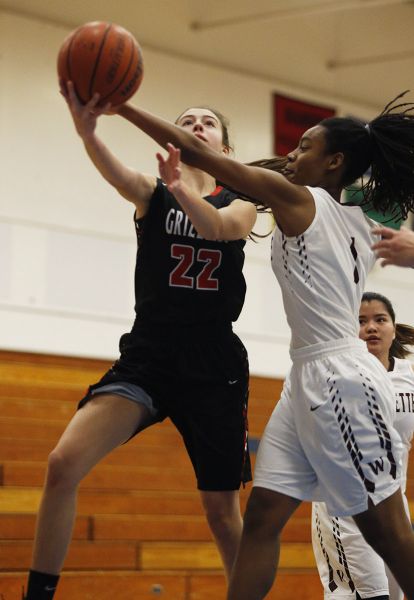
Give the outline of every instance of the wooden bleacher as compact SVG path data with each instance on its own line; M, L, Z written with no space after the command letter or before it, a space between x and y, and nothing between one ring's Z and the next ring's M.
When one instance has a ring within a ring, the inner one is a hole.
M173 600L224 600L226 587L219 557L204 517L191 466L178 434L168 420L147 430L111 454L86 477L80 488L77 517L73 539L55 600L152 600L157 597ZM0 592L6 600L20 600L30 561L35 522L48 454L64 429L89 383L95 382L110 364L106 361L61 357L0 351ZM310 504L303 503L285 528L277 584L268 599L315 600L323 597L316 570L310 540ZM259 437L279 395L281 381L252 377L249 413L250 436ZM250 490L250 485L241 494L243 508ZM411 494L414 471L411 467L409 485Z

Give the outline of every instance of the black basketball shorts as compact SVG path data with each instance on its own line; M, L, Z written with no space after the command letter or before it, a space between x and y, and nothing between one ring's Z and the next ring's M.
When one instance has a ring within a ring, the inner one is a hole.
M206 328L192 328L166 327L159 328L139 327L121 337L120 344L121 356L97 384L90 386L87 395L80 401L79 408L83 405L104 386L111 384L131 384L143 390L141 397L150 398L154 408L152 412L155 423L169 417L181 434L195 472L198 489L206 491L227 491L239 489L240 484L251 480L251 468L247 442L248 432L247 415L249 375L247 353L242 343L229 326L210 326ZM138 393L136 401L140 401Z

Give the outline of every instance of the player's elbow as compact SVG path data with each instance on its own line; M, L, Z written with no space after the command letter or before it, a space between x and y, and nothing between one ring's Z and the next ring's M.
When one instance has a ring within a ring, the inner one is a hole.
M216 226L207 226L204 231L199 230L198 232L205 240L210 241L217 241L223 239L222 229L220 227Z
M200 223L197 229L198 233L206 240L211 241L216 241L225 239L225 229L223 221L218 210L211 215L209 219L205 219L202 223Z

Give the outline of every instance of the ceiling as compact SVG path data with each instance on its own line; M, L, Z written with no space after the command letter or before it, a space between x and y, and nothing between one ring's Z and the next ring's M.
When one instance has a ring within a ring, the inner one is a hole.
M414 0L141 0L0 0L0 8L19 14L36 17L72 28L88 21L99 20L116 22L132 31L142 46L167 52L171 55L189 58L281 84L292 85L298 89L376 108L385 104L401 91L414 88Z

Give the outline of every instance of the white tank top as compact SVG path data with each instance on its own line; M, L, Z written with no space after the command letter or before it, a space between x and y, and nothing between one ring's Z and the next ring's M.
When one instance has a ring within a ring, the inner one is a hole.
M404 494L406 490L407 472L409 452L411 447L411 441L413 437L414 427L414 374L410 361L405 359L399 359L395 358L394 369L388 373L393 385L395 393L395 405L396 411L393 425L400 435L403 443L402 466L401 472L402 476L401 487Z
M339 205L325 189L308 187L314 198L316 210L314 220L303 234L293 237L287 237L276 227L273 234L271 255L272 267L281 288L285 312L292 336L291 345L293 349L346 337L358 337L359 327L358 318L361 299L367 275L375 263L376 257L371 248L376 238L371 234L371 228L377 224L365 215L359 206Z

